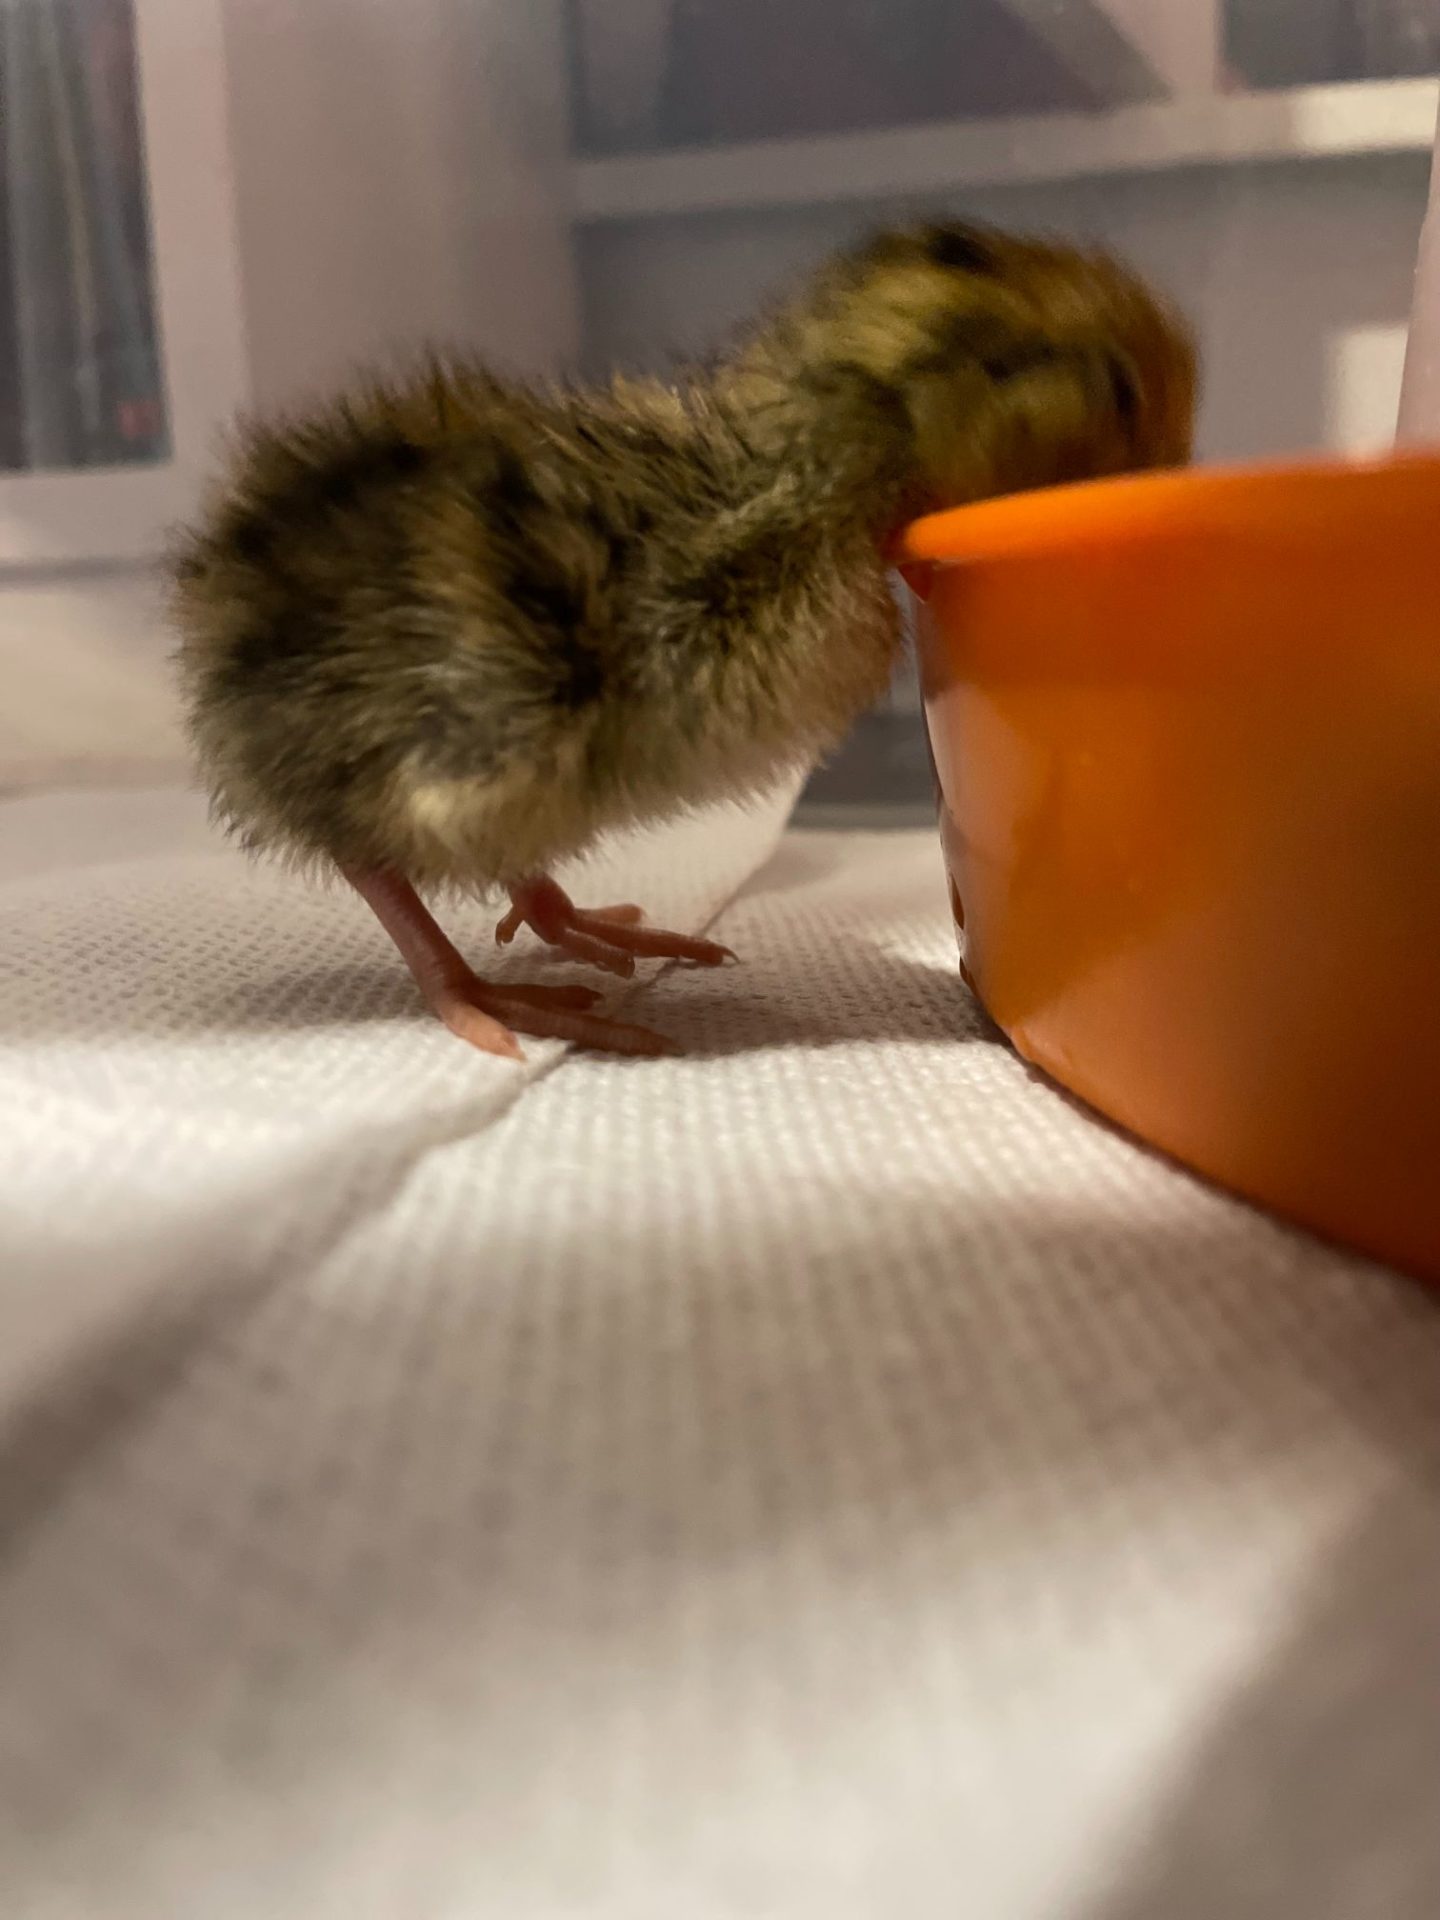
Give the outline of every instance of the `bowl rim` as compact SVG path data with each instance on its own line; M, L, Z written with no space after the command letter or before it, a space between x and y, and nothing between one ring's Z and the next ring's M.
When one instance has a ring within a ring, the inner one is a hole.
M891 555L898 566L935 568L1011 556L1053 556L1097 545L1119 547L1163 537L1218 530L1294 531L1313 521L1332 537L1336 493L1383 484L1376 500L1390 517L1398 490L1440 521L1440 449L1406 450L1361 458L1332 457L1197 466L1126 475L1014 493L926 515L900 529Z

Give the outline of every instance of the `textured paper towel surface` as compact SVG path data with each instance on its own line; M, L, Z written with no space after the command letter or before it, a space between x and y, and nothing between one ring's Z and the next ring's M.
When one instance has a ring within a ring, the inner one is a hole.
M308 889L269 867L248 864L208 830L197 798L164 791L31 796L0 805L0 1098L7 1337L0 1345L0 1408L99 1325L136 1310L143 1295L238 1286L334 1233L439 1140L477 1133L564 1055L559 1043L526 1040L524 1069L459 1048L425 1011L386 938L348 889ZM570 875L582 898L644 897L658 922L700 926L773 847L791 803L788 793L748 808L722 808L616 846ZM445 926L489 977L534 973L536 949L497 953L491 936L498 909L476 905L443 910Z
M692 1052L658 1065L570 1057L502 1099L492 1070L406 1016L404 995L323 900L302 910L241 878L228 902L184 859L8 891L3 1079L8 1128L18 1090L42 1121L6 1202L39 1235L58 1205L65 1242L92 1286L107 1260L180 1220L184 1310L112 1328L82 1379L60 1370L9 1425L0 1470L0 1852L13 1920L470 1919L474 1916L968 1920L1431 1920L1440 1907L1440 1313L1433 1295L1264 1220L1133 1148L1033 1078L976 1020L958 983L933 839L790 836L718 923L749 964L722 977L667 974L645 1004ZM124 1166L94 1167L121 1112L134 1139Z

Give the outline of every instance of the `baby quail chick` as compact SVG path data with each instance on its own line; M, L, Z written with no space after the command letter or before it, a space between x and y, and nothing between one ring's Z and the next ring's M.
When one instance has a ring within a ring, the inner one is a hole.
M628 975L640 955L717 965L723 947L646 927L638 908L580 909L548 877L552 865L609 830L757 788L832 747L888 683L900 638L885 562L888 538L908 516L1000 492L1181 461L1188 453L1195 366L1185 330L1132 275L1102 257L946 222L887 233L836 259L714 367L675 386L617 381L600 392L534 390L501 381L477 366L433 364L407 380L371 384L304 419L247 430L226 479L175 558L174 601L192 732L217 810L249 846L340 870L375 910L436 1014L477 1047L518 1055L515 1030L636 1054L663 1049L659 1035L597 1015L589 988L484 983L439 930L415 889L506 889L511 903L496 938L528 928L568 955Z

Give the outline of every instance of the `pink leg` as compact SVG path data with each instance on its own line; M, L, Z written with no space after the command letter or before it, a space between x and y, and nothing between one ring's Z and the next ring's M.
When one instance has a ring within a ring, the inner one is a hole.
M695 966L712 967L736 957L731 950L717 942L647 927L639 909L630 905L600 909L579 909L554 881L542 875L511 889L512 907L496 928L496 943L509 944L521 926L529 926L541 939L575 959L627 978L634 973L636 957L678 960Z
M485 983L472 971L404 877L392 872L345 868L345 877L372 909L400 953L430 1008L456 1035L481 1050L516 1059L524 1058L513 1030L616 1053L654 1056L673 1050L663 1036L589 1012L599 995L583 986L542 986Z

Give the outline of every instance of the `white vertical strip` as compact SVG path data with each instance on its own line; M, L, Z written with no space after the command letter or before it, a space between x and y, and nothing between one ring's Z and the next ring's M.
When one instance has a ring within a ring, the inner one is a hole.
M1432 168L1429 208L1422 232L1409 339L1399 412L1399 444L1404 445L1440 441L1440 132L1437 132L1437 159Z

